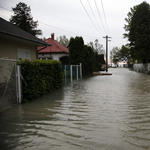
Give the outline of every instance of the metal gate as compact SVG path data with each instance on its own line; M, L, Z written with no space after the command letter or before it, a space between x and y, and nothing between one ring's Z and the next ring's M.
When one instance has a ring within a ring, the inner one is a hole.
M16 104L17 104L17 86L16 69L16 61L11 59L0 58L0 112L9 108Z
M78 80L82 78L82 65L80 62L80 65L62 65L62 69L64 74L64 84L66 84L72 82L76 80Z

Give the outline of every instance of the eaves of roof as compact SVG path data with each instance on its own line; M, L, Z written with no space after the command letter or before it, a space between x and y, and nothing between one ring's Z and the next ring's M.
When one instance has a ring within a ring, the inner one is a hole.
M41 45L45 45L49 46L49 44L43 41L36 40L25 37L21 36L11 33L10 33L3 31L0 30L0 33L11 36L21 39L30 41L36 43L40 44Z
M48 46L49 44L41 40L27 32L23 30L9 22L0 17L0 33L3 34L13 37L25 40L36 43L39 45L41 45Z

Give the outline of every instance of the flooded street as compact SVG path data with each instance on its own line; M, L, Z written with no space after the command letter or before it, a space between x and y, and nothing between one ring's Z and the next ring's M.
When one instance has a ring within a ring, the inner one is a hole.
M3 150L74 150L150 150L150 76L145 74L138 73L124 68L108 69L114 74L111 76L95 76L71 83L58 90L52 92L37 100L18 106L13 107L10 109L0 113L0 149Z

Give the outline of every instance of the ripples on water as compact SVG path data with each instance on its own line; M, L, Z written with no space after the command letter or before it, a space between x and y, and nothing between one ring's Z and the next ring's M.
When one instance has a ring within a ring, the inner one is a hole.
M84 150L82 149L89 150L150 150L150 76L130 71L127 69L119 68L117 69L112 69L113 75L111 76L97 76L77 81L67 85L63 88L46 95L39 99L23 105L14 107L4 112L0 113L0 147L3 149L7 149L22 150L20 149L39 150L43 149L46 150Z

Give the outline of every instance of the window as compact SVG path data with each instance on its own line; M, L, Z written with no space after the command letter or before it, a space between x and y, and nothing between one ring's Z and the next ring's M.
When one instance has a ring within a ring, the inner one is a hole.
M30 59L30 50L22 49L18 49L18 58L26 59Z

